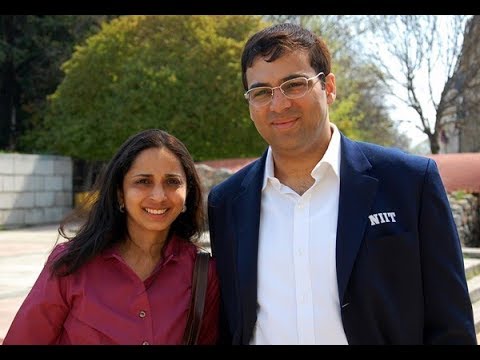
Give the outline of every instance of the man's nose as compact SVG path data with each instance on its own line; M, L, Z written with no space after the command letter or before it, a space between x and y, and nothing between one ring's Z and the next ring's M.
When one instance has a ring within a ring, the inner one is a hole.
M273 89L273 94L272 99L270 104L270 108L274 111L278 111L279 109L283 109L290 106L291 102L291 100L286 97L280 89L281 88L277 88Z

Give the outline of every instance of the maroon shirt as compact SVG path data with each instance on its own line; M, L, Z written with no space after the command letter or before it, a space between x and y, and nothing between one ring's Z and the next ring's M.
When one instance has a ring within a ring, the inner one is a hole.
M28 295L16 315L2 344L180 344L186 324L191 297L191 286L196 249L194 245L173 237L165 248L165 256L146 280L142 281L130 268L115 249L107 250L69 276L63 277L51 276L50 265L53 258L64 248L65 244L57 245ZM215 267L215 262L212 258L209 264L208 285L203 319L198 344L214 344L218 337L219 290L218 279Z

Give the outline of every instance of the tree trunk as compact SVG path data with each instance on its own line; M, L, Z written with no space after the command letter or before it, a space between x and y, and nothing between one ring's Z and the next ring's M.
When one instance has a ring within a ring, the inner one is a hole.
M2 16L2 32L3 38L1 39L4 43L6 48L5 59L1 65L2 71L0 81L0 128L1 132L0 141L0 148L11 150L15 150L16 144L16 123L17 119L16 115L16 111L18 103L18 86L16 79L14 60L12 52L13 32L14 31L13 16Z
M430 144L430 149L432 154L438 154L440 150L439 140L438 139L437 132L434 133L429 135L428 136Z

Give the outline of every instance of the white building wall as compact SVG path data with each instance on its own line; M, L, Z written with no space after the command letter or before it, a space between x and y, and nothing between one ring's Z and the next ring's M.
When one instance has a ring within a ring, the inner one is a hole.
M0 228L6 228L44 224L59 223L63 217L72 209L72 183L73 161L68 157L44 155L14 154L0 154Z

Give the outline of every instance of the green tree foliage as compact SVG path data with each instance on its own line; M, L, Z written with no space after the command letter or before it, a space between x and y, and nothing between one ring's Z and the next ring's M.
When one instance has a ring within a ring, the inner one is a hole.
M123 16L102 25L102 30L88 39L85 45L77 47L71 59L64 64L65 78L51 98L49 110L41 127L31 132L26 139L37 151L50 152L87 160L107 160L128 136L147 128L161 128L175 135L186 144L196 161L221 158L258 156L266 146L251 123L243 94L240 66L240 55L246 39L252 34L265 26L261 18L252 16Z
M82 41L85 37L99 29L99 23L113 16L96 15L72 16L68 15L0 15L0 149L21 150L21 146L17 141L19 136L28 128L34 125L37 118L41 117L46 101L46 96L55 91L63 76L59 65L70 57L75 43Z

